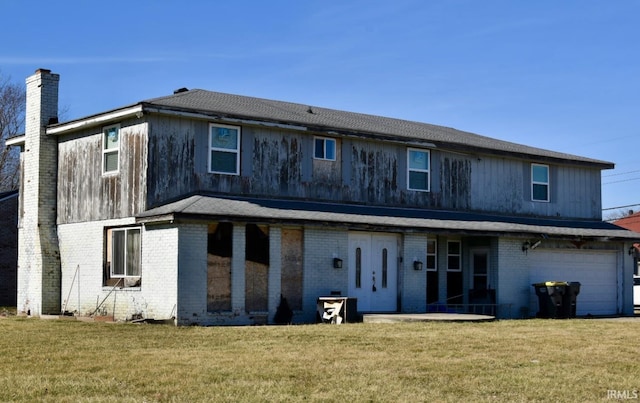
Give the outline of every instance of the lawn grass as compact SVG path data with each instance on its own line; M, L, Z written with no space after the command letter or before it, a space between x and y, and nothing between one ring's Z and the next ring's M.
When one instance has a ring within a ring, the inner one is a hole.
M422 323L228 327L174 327L170 326L92 323L64 320L45 320L12 316L0 319L0 401L348 401L545 401L566 402L607 400L608 390L631 391L640 390L638 346L640 321L570 320L515 320L484 323Z

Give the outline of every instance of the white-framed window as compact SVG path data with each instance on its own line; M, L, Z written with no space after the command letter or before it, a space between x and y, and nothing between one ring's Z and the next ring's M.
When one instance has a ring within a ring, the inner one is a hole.
M437 242L434 238L433 240L427 240L427 244L426 263L425 268L426 266L426 271L437 271Z
M217 124L210 124L209 137L209 172L234 175L239 175L240 171L240 146L241 128L237 126L233 126Z
M120 124L109 126L103 128L102 145L102 173L104 174L117 173L119 169L119 159L120 137Z
M535 164L531 164L531 189L532 201L546 202L550 201L550 196L549 187L550 183L549 176L549 165L537 164L533 163Z
M314 137L314 159L318 159L334 161L336 160L336 140L332 138Z
M489 265L489 252L486 250L474 250L471 254L471 262L473 275L471 280L472 282L470 285L473 290L484 290L489 289L490 280Z
M141 272L141 227L128 227L126 228L109 228L106 230L105 265L105 285L125 287L140 286Z
M430 189L430 153L428 150L408 148L407 153L407 181L409 190L424 191L428 192Z
M461 241L447 241L447 271L461 271L462 267L461 266Z

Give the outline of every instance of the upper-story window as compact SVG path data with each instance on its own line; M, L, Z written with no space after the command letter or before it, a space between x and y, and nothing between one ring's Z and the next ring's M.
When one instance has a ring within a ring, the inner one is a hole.
M314 158L327 160L334 161L336 160L336 140L331 138L315 137L314 146Z
M102 173L117 173L119 168L119 158L120 136L120 125L114 125L103 128L102 149Z
M210 124L209 149L209 172L235 175L239 175L240 163L240 141L241 131L240 127L216 124Z
M536 201L547 202L550 200L549 189L549 166L540 164L531 164L531 171L532 185L531 189L532 201Z
M430 191L430 153L428 150L414 149L407 149L408 189L420 191Z

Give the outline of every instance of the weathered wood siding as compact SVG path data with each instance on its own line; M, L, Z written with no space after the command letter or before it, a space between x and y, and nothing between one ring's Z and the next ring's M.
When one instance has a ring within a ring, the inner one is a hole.
M528 169L523 161L511 160L503 158L482 156L470 159L472 173L470 178L473 185L470 208L479 211L499 212L511 214L516 214L525 212L527 208L525 204L525 187L530 185L525 179L524 169Z
M275 197L399 206L499 213L600 219L600 170L581 167L550 164L551 201L547 203L531 202L530 161L483 155L460 154L437 148L431 150L430 192L407 191L407 147L401 144L380 142L362 138L336 138L336 161L317 160L313 158L313 141L314 133L254 126L241 126L240 175L208 174L208 140L209 122L153 115L148 118L150 128L147 202L149 209L193 192L225 193L258 197Z
M483 156L479 158L475 158L471 161L472 171L471 180L473 187L469 208L477 211L568 218L578 218L601 219L601 187L600 182L601 174L599 170L569 165L549 164L550 170L550 202L537 202L531 201L531 163L537 162L532 160L528 161Z
M285 197L305 197L303 184L308 181L304 181L305 171L305 158L309 159L312 154L306 151L305 136L292 132L247 127L242 132L248 149L242 154L249 157L244 170L241 175L247 178L244 189L250 194L271 196L276 195L281 195Z
M194 191L200 188L197 182L198 173L207 171L206 161L207 149L207 122L185 119L160 117L156 115L151 115L148 120L150 136L149 135L148 156L149 160L147 173L148 191L147 197L148 207L155 207L163 202ZM200 153L196 153L196 144L197 134L200 138L199 149Z
M129 217L146 209L146 196L147 124L137 120L120 122L120 131L119 172L115 174L102 175L102 127L97 127L72 135L60 138L58 148L58 183L57 202L58 224Z
M404 152L403 148L378 142L353 140L348 141L349 164L345 166L345 177L349 179L345 192L346 199L351 201L384 204L399 204L406 179L399 173L400 161ZM425 196L426 194L417 196Z
M439 183L439 188L432 189L438 201L438 205L447 209L460 210L468 210L471 204L472 182L471 178L472 166L470 159L460 155L441 152L432 152L432 161L436 157L435 161L431 165L437 169L432 169L432 184Z

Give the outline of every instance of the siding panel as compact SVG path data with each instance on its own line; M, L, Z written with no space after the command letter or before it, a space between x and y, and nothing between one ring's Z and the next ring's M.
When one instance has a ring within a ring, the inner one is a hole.
M431 192L407 191L406 146L396 143L380 142L362 138L336 138L337 158L335 162L312 159L314 133L255 126L242 126L241 175L208 174L208 122L157 116L150 116L152 134L149 144L149 180L148 207L153 207L194 192L226 193L259 197L297 198L333 202L349 202L379 205L447 209L496 213L574 218L600 219L600 170L569 165L551 165L551 203L531 202L530 161L481 154L473 155L448 152L443 148L431 149ZM114 189L122 189L125 185L119 184ZM121 211L122 205L115 209Z
M58 145L58 187L57 198L58 220L59 224L88 221L121 218L134 215L139 212L144 211L146 180L144 173L146 163L147 125L138 121L121 122L120 133L119 170L118 174L102 175L102 127L92 128L74 135L61 138Z

